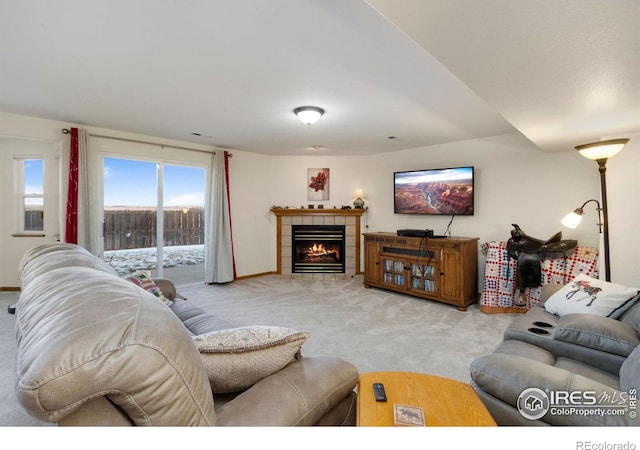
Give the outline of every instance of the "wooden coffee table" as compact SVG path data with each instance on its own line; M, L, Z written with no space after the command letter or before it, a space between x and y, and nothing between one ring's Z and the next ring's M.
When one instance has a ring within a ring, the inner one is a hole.
M496 423L472 387L468 384L437 376L408 372L375 372L361 374L357 389L358 398L357 403L357 426L394 426L394 404L398 404L423 408L426 426L496 426ZM377 402L374 397L373 386L375 382L383 383L386 391L387 402Z

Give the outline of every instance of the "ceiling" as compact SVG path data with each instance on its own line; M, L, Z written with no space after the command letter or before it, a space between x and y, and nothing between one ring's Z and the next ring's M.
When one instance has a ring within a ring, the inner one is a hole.
M544 151L567 151L579 144L640 131L640 3L636 0L293 0L113 0L108 2L25 0L0 0L0 111L258 153L276 155L324 154L365 155L520 132ZM302 125L293 114L293 109L306 104L324 108L327 114L314 126Z

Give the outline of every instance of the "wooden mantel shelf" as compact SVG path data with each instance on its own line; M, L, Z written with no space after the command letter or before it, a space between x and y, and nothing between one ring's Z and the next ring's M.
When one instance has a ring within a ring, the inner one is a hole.
M310 215L323 215L346 216L362 216L369 208L359 209L352 209L330 208L313 209L295 208L271 208L271 211L277 216L287 216Z

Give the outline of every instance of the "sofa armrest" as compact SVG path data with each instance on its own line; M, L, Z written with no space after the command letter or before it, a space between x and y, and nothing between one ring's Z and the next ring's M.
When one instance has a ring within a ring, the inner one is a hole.
M631 326L614 319L590 314L575 313L562 316L558 322L558 326L553 335L553 339L626 357L640 344L640 339L635 329Z
M160 290L165 297L170 300L175 300L177 296L177 292L176 288L174 284L171 280L164 278L154 278L153 281Z
M475 386L488 394L517 409L518 400L523 391L530 388L538 388L546 393L553 392L570 393L595 392L598 398L619 399L626 398L626 394L596 381L561 368L515 355L493 353L475 359L471 365L471 377ZM553 425L578 426L611 426L638 425L638 419L629 418L629 414L619 415L584 415L576 413L569 414L555 413L551 407L540 420Z
M326 357L304 357L290 364L281 370L259 381L253 386L216 410L217 426L308 426L313 425L346 397L351 396L358 379L358 371L353 365L338 358Z

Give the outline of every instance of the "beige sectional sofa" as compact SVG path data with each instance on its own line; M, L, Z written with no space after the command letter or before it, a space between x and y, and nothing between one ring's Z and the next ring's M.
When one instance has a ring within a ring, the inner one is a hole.
M22 291L16 309L17 362L16 369L16 393L19 403L34 417L60 425L229 426L353 425L355 421L355 388L359 373L352 364L333 357L301 356L306 333L282 327L236 327L219 318L175 297L175 288L166 279L156 283L166 298L166 302L139 286L118 276L110 266L80 247L67 244L54 244L35 248L26 253L21 262ZM239 343L249 342L249 346L229 348Z

